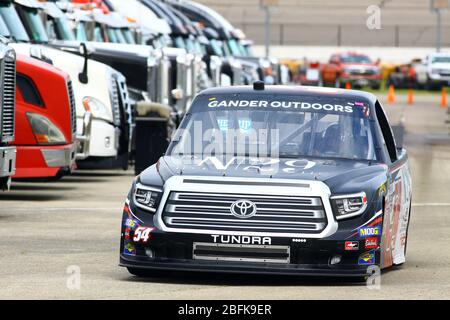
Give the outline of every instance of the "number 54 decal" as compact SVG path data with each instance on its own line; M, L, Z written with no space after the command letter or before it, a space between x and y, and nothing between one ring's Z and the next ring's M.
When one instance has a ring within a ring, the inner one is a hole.
M155 229L153 228L143 227L139 227L135 230L133 240L134 242L138 242L147 243L148 241L151 237L151 232Z

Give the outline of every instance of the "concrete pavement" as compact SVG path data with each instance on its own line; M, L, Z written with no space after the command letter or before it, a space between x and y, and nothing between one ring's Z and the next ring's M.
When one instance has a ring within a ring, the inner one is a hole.
M446 111L438 107L438 98L431 96L416 97L416 105L410 107L404 104L406 97L398 97L399 103L393 106L386 106L391 122L404 122L407 130L406 143L410 153L414 186L413 207L408 249L408 261L404 266L383 273L381 290L369 290L366 286L339 279L321 279L248 276L175 274L171 277L141 280L128 274L126 270L117 266L118 260L121 212L124 200L133 178L133 173L119 171L93 172L83 171L55 183L14 183L12 192L0 194L0 299L234 299L388 299L412 299L450 299L450 193L450 145L445 138L436 142L435 136L443 137L449 131L444 123ZM74 287L70 272L78 268L81 272L80 290Z

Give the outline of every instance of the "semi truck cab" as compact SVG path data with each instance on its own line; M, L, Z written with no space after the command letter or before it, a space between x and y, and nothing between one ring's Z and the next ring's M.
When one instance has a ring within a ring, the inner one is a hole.
M75 169L76 141L76 110L72 85L69 75L45 62L18 54L17 59L17 87L16 135L13 143L17 149L17 164L14 179L46 179L59 178Z

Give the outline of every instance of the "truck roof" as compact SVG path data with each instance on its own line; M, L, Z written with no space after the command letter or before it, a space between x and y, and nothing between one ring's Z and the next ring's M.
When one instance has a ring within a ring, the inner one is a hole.
M199 95L217 95L247 94L288 95L311 96L325 96L339 98L360 99L364 99L374 105L377 100L376 96L370 93L364 91L343 89L318 87L312 86L292 86L270 85L266 85L263 90L255 90L253 86L238 86L220 87L210 88L202 91Z

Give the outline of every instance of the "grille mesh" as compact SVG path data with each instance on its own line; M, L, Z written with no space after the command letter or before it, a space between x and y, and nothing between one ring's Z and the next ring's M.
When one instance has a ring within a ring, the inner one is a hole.
M323 231L327 225L327 220L324 207L320 197L296 197L277 195L270 196L262 195L235 194L194 193L188 192L172 192L165 205L162 217L166 226L177 229L219 230L224 231L242 231L280 233L300 233L317 234ZM232 212L232 205L243 199L253 202L256 207L256 214L245 219L235 216Z
M71 80L68 80L67 84L69 97L70 107L71 119L72 131L73 139L76 135L77 131L77 127L76 108L74 94L72 82Z
M1 69L3 82L2 95L2 109L0 113L1 118L0 129L0 142L10 142L14 140L15 122L15 96L16 74L16 68L15 59L7 56L6 55L4 59L1 63Z
M111 91L112 97L111 96L112 101L113 115L113 120L115 125L120 126L121 122L121 116L119 90L116 78L114 77L113 77L111 85L112 85L112 93Z

